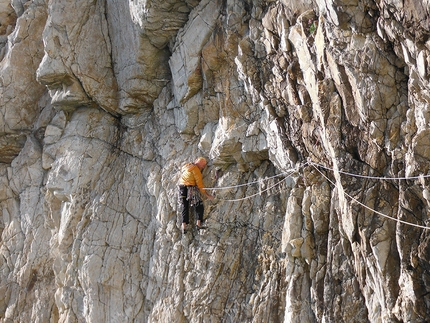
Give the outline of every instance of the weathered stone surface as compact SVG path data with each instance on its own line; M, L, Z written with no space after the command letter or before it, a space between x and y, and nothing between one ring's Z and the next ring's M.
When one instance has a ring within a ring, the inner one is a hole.
M36 103L43 94L46 88L37 82L35 72L43 56L43 45L41 36L46 20L46 9L42 3L35 2L27 5L27 10L15 21L16 16L11 9L10 3L1 2L1 27L6 29L1 33L2 37L9 35L8 40L1 49L4 53L0 66L0 133L2 137L0 141L1 162L10 163L19 152L25 142L25 137L31 130L40 112L40 106Z
M176 45L169 60L170 68L172 72L172 79L174 88L175 98L178 105L182 105L200 90L202 86L201 55L202 49L205 44L212 33L219 15L220 5L219 1L203 0L195 9L189 18L189 22L185 25L184 29L179 32L176 41ZM188 116L189 112L184 113Z
M429 216L430 198L429 190L430 58L429 1L351 1L260 1L134 0L130 1L0 0L0 322L427 322L430 314ZM206 231L195 229L193 212L190 233L181 235L177 185L181 165L202 154L210 160L204 174L205 186L214 187L215 201L205 201Z

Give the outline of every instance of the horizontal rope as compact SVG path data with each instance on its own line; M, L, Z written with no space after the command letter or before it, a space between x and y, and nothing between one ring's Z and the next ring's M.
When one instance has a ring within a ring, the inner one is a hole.
M430 177L430 175L423 175L407 177L381 177L369 176L351 173L343 171L338 170L337 172L341 173L342 174L355 177L368 179L383 180L409 180L413 179L426 178ZM309 164L313 166L317 166L323 168L327 170L336 171L335 169L319 164L313 162L309 162Z
M279 185L283 182L289 177L287 175L285 178L280 180L275 184L271 186L264 190L258 192L258 193L248 196L242 198L234 199L225 199L219 198L219 200L231 202L241 201L244 200L249 199L256 196L261 195L261 193L263 193ZM294 173L293 171L290 175L293 173Z
M394 221L405 224L406 225L413 226L419 228L426 229L430 229L430 227L420 225L405 221L392 217L380 212L373 209L362 203L353 197L348 194L349 193L344 192L345 195L352 200L369 210L377 214ZM326 178L326 180L330 182L332 185L336 186L336 184L332 181L317 168L315 163L310 163L322 176Z
M283 176L287 176L287 177L294 173L298 171L298 169L305 167L308 163L306 161L306 163L300 166L295 169L291 169L285 172L269 177L255 181L247 183L230 186L218 187L208 187L204 189L207 190L219 190L236 188L245 186L249 186L254 184L263 182L264 181Z
M316 163L309 161L300 166L296 169L292 169L286 172L273 176L253 182L230 186L220 187L204 188L210 190L218 190L236 188L245 186L249 186L253 184L260 183L264 181L282 176L286 176L285 178L279 181L275 184L271 186L264 190L252 195L241 198L235 199L223 199L219 198L219 200L233 202L245 200L260 195L265 192L279 185L283 182L290 176L295 173L301 168L303 168L307 165L311 165L329 182L336 187L336 184L332 181L317 168L320 167L332 171L336 171L335 169ZM391 220L407 225L412 226L423 229L430 229L430 227L425 226L409 222L395 218L373 209L366 205L362 203L347 193L345 191L344 193L347 197L365 208L379 215ZM338 171L339 173L350 176L368 179L383 180L404 180L413 179L426 178L430 177L430 175L423 175L407 177L380 177L361 175L343 171Z

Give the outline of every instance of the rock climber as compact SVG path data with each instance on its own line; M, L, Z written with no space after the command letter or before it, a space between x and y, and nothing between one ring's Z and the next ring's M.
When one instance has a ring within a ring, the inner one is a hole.
M182 224L182 229L183 233L187 233L187 226L189 223L189 207L193 206L195 209L197 217L197 222L196 224L198 229L203 229L207 228L201 223L203 222L204 208L202 199L202 195L211 200L215 198L207 192L204 187L202 177L202 172L208 163L204 157L199 157L192 163L188 163L183 166L180 180L179 181L179 198L181 206Z

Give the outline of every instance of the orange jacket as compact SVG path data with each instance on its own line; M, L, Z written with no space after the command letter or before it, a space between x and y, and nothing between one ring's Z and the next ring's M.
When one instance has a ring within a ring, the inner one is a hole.
M205 194L207 192L204 188L201 171L200 170L196 165L192 163L188 163L182 167L182 174L180 179L179 182L180 185L191 186L197 186L199 189L201 193Z

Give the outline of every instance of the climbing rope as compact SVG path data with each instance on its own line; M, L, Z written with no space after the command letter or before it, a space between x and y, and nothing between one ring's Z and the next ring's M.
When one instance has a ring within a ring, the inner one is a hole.
M278 182L264 190L257 192L259 193L252 194L252 195L241 198L235 199L219 199L221 200L231 202L235 202L244 200L249 199L262 194L263 193L279 185L283 182L288 178L288 176L283 179L278 181Z
M377 214L394 221L419 228L426 229L430 229L430 227L420 225L409 222L395 218L385 214L373 209L366 205L362 203L344 191L344 194L350 199L367 209ZM336 186L336 184L332 181L324 174L318 169L317 164L313 163L310 163L325 179L333 185Z
M407 177L381 177L369 176L351 173L343 171L338 170L339 173L350 176L355 177L367 179L382 180L410 180L424 178L429 178L430 176L430 175L423 175ZM332 171L337 171L332 168L319 164L318 164L311 161L309 163L310 165L319 167Z
M207 190L219 190L235 188L246 186L249 186L253 184L260 183L263 181L269 180L275 178L282 176L285 176L285 178L278 181L278 182L264 190L260 191L259 192L249 196L243 197L245 198L231 199L218 199L224 201L233 202L245 200L260 195L265 192L279 185L287 179L293 174L297 172L298 170L299 169L304 167L307 163L306 163L296 168L298 169L290 169L289 171L263 179L258 181L254 181L249 183L242 184L231 186L212 188L204 188Z
M221 190L228 189L237 188L245 186L249 186L253 184L260 183L263 181L269 180L275 178L283 176L291 176L291 174L298 171L298 169L302 168L309 163L307 163L306 161L306 163L299 167L295 169L291 169L285 172L269 177L255 181L247 183L230 186L218 187L209 187L204 189L209 190Z
M307 165L313 166L325 179L333 185L336 186L336 184L320 171L318 167L323 168L330 171L336 171L335 169L310 161L299 166L295 169L291 169L287 171L280 174L256 181L251 182L237 185L221 187L215 187L205 188L208 190L219 190L236 188L240 187L247 186L282 176L286 176L285 177L269 187L264 190L246 197L235 199L218 199L223 201L234 202L240 201L252 198L261 194L279 185L283 182L293 174L298 172L299 169L303 169ZM425 226L416 224L392 217L383 213L373 209L359 201L344 191L345 196L346 196L353 201L367 209L381 216L394 221L407 225L423 229L430 229L430 227ZM381 177L369 176L342 171L338 171L339 173L350 176L355 177L368 179L381 180L408 180L424 178L429 178L430 175L423 175L407 177Z

